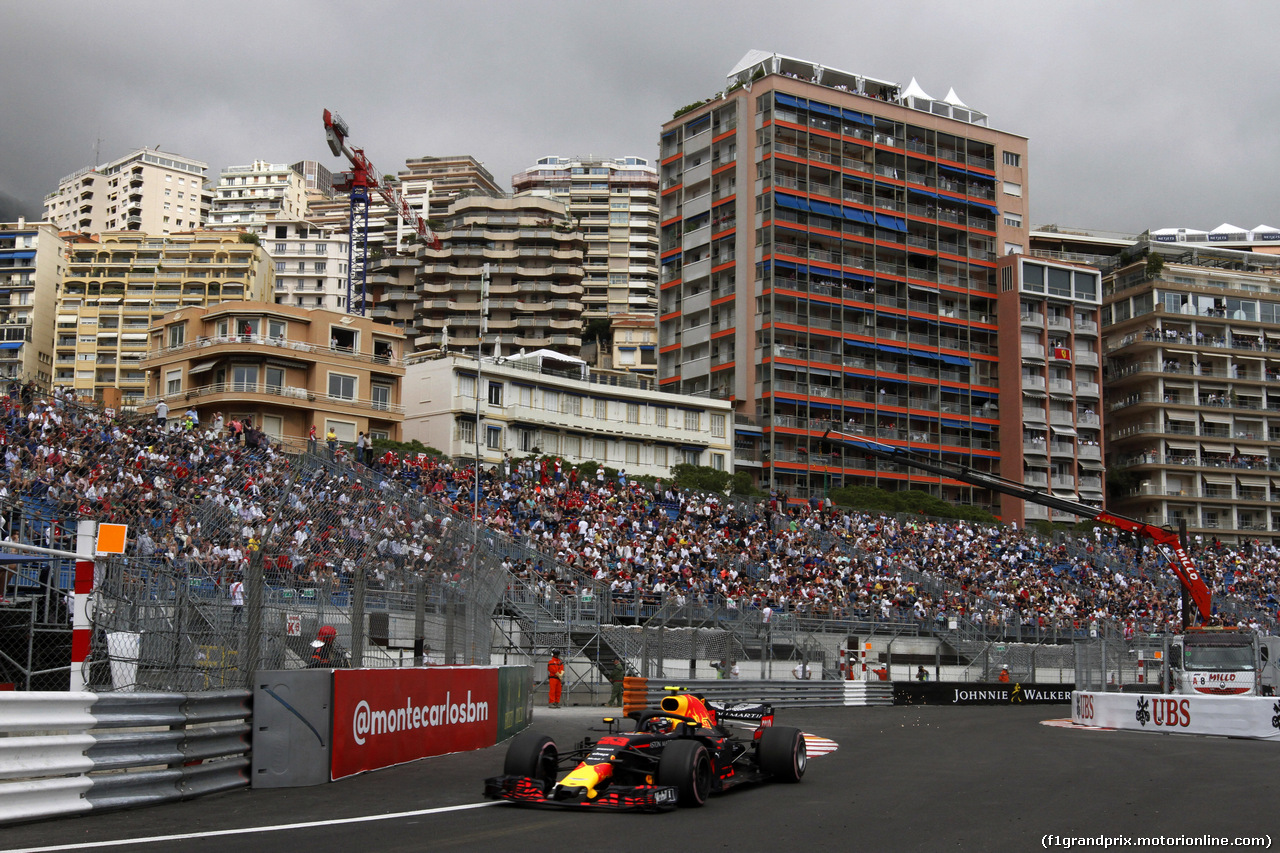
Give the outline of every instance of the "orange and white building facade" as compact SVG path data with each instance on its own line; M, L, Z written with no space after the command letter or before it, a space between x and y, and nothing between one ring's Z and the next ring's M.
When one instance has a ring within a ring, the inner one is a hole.
M919 472L885 469L857 453L829 452L819 442L828 427L992 471L999 471L997 259L1027 247L1027 139L989 128L986 115L967 107L952 92L943 101L931 98L913 82L908 88L781 55L752 51L729 73L726 91L666 122L661 135L659 378L661 389L733 400L737 414L735 466L758 473L759 484L796 498L815 497L841 484L924 489L952 501L994 504L995 497Z

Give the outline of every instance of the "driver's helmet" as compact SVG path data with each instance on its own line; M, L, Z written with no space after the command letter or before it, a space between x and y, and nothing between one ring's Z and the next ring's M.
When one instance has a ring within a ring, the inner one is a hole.
M646 722L646 727L649 732L657 734L671 733L674 729L674 723L670 718L663 716L655 716L650 718Z

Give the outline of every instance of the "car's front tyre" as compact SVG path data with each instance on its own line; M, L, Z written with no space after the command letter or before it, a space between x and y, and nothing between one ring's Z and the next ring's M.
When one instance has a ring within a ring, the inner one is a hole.
M678 793L678 805L688 807L700 807L705 803L711 788L711 763L710 756L705 746L697 740L675 740L666 745L659 761L657 780L659 785L676 787Z
M792 783L799 782L804 774L807 764L807 747L802 733L799 729L791 727L765 727L757 747L757 755L760 768L778 781Z
M504 765L504 775L535 778L541 782L545 791L549 791L555 785L559 762L558 748L550 737L533 732L525 731L515 736L509 745Z

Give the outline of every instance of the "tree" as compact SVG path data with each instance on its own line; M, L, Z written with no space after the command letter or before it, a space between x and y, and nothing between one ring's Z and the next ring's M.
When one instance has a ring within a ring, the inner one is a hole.
M260 241L257 234L249 232L241 232L239 235L239 242L256 245L260 245Z
M1145 269L1147 277L1152 279L1159 278L1164 268L1164 263L1162 255L1155 251L1148 253Z
M607 317L597 317L588 321L585 325L582 337L584 343L594 341L603 346L607 345L611 340L611 320Z
M674 482L680 488L712 492L723 493L730 481L730 476L728 472L712 468L708 466L699 466L686 463L681 463L672 467L671 471Z

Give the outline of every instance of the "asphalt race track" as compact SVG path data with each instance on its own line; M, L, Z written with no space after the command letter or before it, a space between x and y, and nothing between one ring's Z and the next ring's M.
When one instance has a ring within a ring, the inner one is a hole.
M1041 850L1043 836L1263 836L1280 843L1277 796L1280 743L1121 732L1067 730L1041 725L1039 721L1068 716L1064 706L945 707L917 706L781 711L777 720L838 741L839 750L811 760L803 783L740 789L712 799L705 808L660 814L574 813L489 804L480 797L483 777L500 773L505 747L435 758L322 786L298 789L232 792L183 803L0 828L0 850L46 849L202 853L214 851L304 851L308 853L400 853L404 851L520 851L561 849L785 851L794 850ZM568 745L588 726L599 722L603 709L536 710L534 727Z

